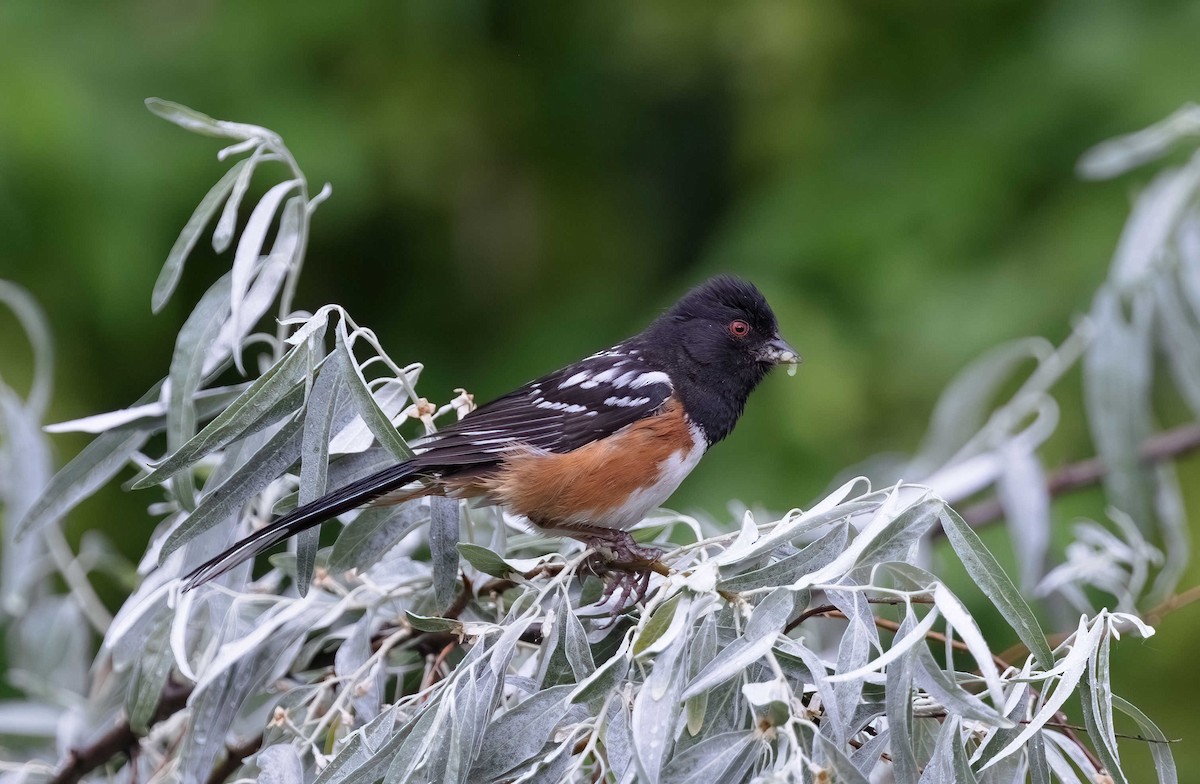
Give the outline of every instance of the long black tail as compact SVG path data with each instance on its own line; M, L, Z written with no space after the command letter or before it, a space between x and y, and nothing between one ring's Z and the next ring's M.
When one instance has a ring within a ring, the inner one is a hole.
M355 481L295 509L247 537L194 570L185 577L184 590L191 590L213 579L284 540L347 511L354 509L397 489L410 482L420 469L410 461L406 461Z

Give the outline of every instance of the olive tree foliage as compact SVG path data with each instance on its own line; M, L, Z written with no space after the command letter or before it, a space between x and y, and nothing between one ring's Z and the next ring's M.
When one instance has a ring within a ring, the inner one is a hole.
M1147 462L1143 445L1157 430L1150 404L1156 361L1194 412L1200 415L1200 155L1158 173L1140 195L1092 311L1060 346L1035 338L999 347L967 368L945 391L920 451L845 482L807 508L716 523L665 511L640 523L634 535L663 549L643 604L612 619L580 543L537 536L497 510L430 498L344 514L333 546L302 534L255 576L249 563L196 591L180 592L179 577L276 514L410 454L406 441L470 411L470 394L434 403L418 391L422 365L394 358L339 305L298 312L292 302L314 210L331 191L314 192L278 134L256 126L221 121L154 99L149 109L187 130L227 141L219 157L236 162L202 199L169 254L151 299L158 310L172 295L189 253L205 235L233 261L182 323L167 375L128 408L46 428L97 434L91 444L54 475L41 423L50 393L50 338L37 307L14 285L0 288L34 343L38 374L26 396L0 383L0 482L4 562L0 582L9 684L21 697L0 702L3 782L55 780L320 782L868 782L1122 782L1121 745L1149 741L1159 782L1177 781L1169 744L1151 720L1111 690L1108 653L1120 636L1154 634L1137 613L1173 593L1188 553L1183 509L1170 460ZM1081 523L1062 563L1049 563L1050 489L1037 452L1057 427L1054 384L1078 366L1110 508L1107 520ZM115 561L101 536L89 533L75 551L62 533L70 510L131 465L156 525L127 600L111 618L90 584ZM1109 176L1178 148L1200 130L1200 111L1191 107L1159 125L1091 151L1080 166L1088 176ZM958 596L937 576L928 541L943 537L1024 649L1004 660ZM991 488L1000 501L1020 567L1015 583L952 504ZM1037 594L1076 610L1064 633L1048 638L1026 598ZM239 208L256 171L282 173L239 225ZM1129 715L1142 740L1118 742L1117 713ZM1059 709L1078 704L1085 726L1076 732Z

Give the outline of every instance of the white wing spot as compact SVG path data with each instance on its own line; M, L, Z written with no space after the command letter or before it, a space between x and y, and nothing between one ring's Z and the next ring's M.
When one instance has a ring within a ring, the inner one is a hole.
M589 380L584 382L580 386L584 389L590 389L594 388L602 383L610 382L616 375L616 368L625 363L623 362L617 362L613 367L596 375Z
M573 375L561 383L559 385L558 389L564 389L575 385L588 379L590 375L587 371L582 371Z
M570 404L563 402L543 401L535 405L540 409L562 411L568 413L581 413L587 410L586 406L575 404Z
M651 400L647 397L636 397L623 396L625 397L610 396L604 400L605 405L620 407L635 407L644 405Z
M660 371L652 371L641 374L631 382L631 387L638 388L653 384L662 384L671 385L670 377L667 374Z

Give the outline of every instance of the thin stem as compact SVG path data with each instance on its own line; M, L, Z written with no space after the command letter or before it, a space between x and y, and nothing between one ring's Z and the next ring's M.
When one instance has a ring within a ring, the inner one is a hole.
M57 569L66 583L71 595L78 603L84 615L95 630L103 636L111 625L113 619L91 585L86 573L68 543L61 529L56 524L44 527L44 540Z

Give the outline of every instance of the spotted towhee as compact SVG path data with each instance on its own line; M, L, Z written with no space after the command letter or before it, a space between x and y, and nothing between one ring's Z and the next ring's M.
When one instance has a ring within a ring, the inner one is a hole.
M204 583L287 538L342 513L373 502L394 502L424 495L483 498L525 518L542 530L574 536L630 561L645 556L626 531L669 497L708 449L731 432L750 394L773 366L798 363L798 353L780 337L774 313L756 287L743 280L721 275L695 288L638 335L523 386L469 413L460 421L415 444L416 456L338 489L279 518L193 571L186 579L188 589Z

